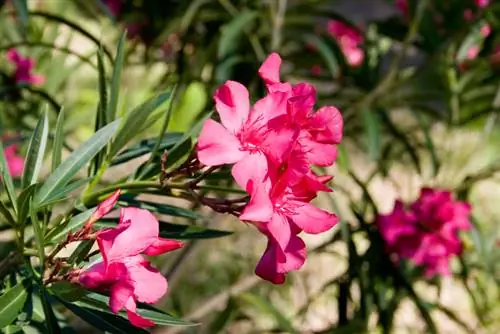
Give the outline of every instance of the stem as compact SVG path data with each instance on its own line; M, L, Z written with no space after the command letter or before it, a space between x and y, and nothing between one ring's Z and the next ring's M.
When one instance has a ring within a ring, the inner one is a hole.
M282 29L287 6L287 0L278 0L278 9L276 15L273 15L274 17L273 27L272 34L271 49L277 52L281 44L282 36ZM270 5L272 9L272 1Z

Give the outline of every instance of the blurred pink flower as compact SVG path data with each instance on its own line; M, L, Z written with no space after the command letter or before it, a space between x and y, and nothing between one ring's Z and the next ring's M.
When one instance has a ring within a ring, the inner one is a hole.
M408 0L395 0L395 4L398 9L403 15L406 19L407 18L409 17L409 11Z
M43 84L45 80L44 76L32 73L34 65L34 61L29 58L25 58L18 53L16 49L10 49L7 53L7 59L15 65L15 75L14 73L16 83L27 83L37 85Z
M6 160L10 175L15 178L19 177L22 175L24 168L24 158L17 153L18 149L17 144L11 144L4 148L4 152Z
M109 10L115 17L119 15L121 11L122 5L122 0L103 0L103 3L107 6Z
M182 243L174 240L159 238L159 224L155 217L147 210L135 208L121 208L119 223L115 228L107 229L97 232L97 241L103 260L82 272L79 277L80 284L89 289L110 290L110 308L112 312L116 313L125 308L130 322L137 327L151 327L155 323L138 315L136 302L154 304L167 292L167 281L141 254L152 256L162 254L182 247ZM111 209L117 197L116 193L109 198L96 210L100 216Z
M458 232L468 230L472 227L469 220L470 208L469 203L453 200L451 192L428 188L423 188L418 200L412 203L407 210L403 203L397 200L393 212L387 215L380 215L377 219L377 225L386 244L388 252L397 255L399 259L408 259L424 268L424 273L427 277L450 274L449 263L452 257L459 255L462 251L462 244Z
M329 20L327 26L327 30L330 35L338 42L341 49L345 57L348 64L354 67L360 66L363 62L364 58L364 51L361 45L364 41L363 37L358 30L354 28L343 22L335 20Z
M490 0L474 0L476 5L480 8L484 8L488 6L490 4Z

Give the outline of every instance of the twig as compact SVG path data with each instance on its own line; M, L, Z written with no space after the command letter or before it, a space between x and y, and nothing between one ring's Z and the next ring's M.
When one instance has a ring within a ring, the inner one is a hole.
M281 44L282 36L282 29L284 22L285 15L287 6L287 0L278 0L278 5L277 3L278 8L277 12L274 18L273 26L272 35L271 49L277 52ZM270 6L273 6L273 3L271 2Z

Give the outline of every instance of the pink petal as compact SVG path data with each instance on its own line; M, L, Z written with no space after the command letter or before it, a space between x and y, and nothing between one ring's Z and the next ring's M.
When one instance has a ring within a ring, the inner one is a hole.
M261 145L263 151L271 160L277 164L281 164L288 157L291 152L300 132L296 129L286 128L287 127L275 130L270 130Z
M248 118L250 110L250 103L248 90L240 83L233 81L226 81L221 87L217 89L214 96L216 109L220 115L221 121L225 128L234 134L238 133Z
M19 53L18 53L16 49L9 49L6 54L6 58L10 61L14 63L18 63L21 59L21 57Z
M269 193L266 189L265 185L261 183L254 183L252 179L248 182L250 183L249 187L252 191L250 200L240 216L240 219L244 221L262 222L266 222L270 220L273 214L273 205L269 197Z
M280 82L280 69L282 61L278 53L271 53L262 64L258 71L259 76L263 79L266 84L269 85L275 84Z
M220 124L210 119L204 122L204 124L198 140L197 149L198 159L204 164L208 166L215 166L234 163L242 159L247 154L240 149L241 145L239 140L234 135L230 133Z
M158 238L154 243L144 250L143 254L150 256L155 256L163 254L174 250L183 247L183 243L176 240L172 240L168 239Z
M79 281L81 285L89 289L96 289L107 282L106 272L106 268L103 262L99 262L86 270L79 275Z
M320 209L308 203L296 207L294 214L290 218L296 225L307 233L314 234L318 234L329 230L336 225L339 219L336 215L330 213Z
M284 92L278 92L270 93L264 97L255 102L251 112L251 118L254 119L258 117L263 117L267 121L282 115L286 115L287 109L287 104L288 94Z
M267 247L256 268L255 272L258 276L275 284L282 284L285 280L285 274L291 271L300 269L304 263L306 258L306 252L305 245L301 238L295 235L293 235L285 250L285 261L279 261L277 255L277 245L273 239L269 237Z
M126 264L130 278L134 287L134 294L136 299L141 302L152 304L157 302L167 291L168 286L166 278L156 269L151 266L141 255L135 257L126 259Z
M118 199L120 195L120 189L118 189L108 197L104 200L97 206L96 210L92 215L89 220L89 222L93 222L92 223L97 221L103 217L111 211L118 200Z
M303 146L306 152L306 156L308 163L317 166L331 166L335 161L337 157L338 151L335 145L329 144L325 144L317 142L313 140L308 136L301 136L300 141Z
M9 171L10 175L15 178L21 176L23 172L24 168L24 160L22 157L18 156L9 156L11 157L7 157L7 164Z
M247 188L249 180L254 180L254 182L260 183L264 181L268 176L268 164L267 159L265 155L259 152L254 152L256 153L248 154L246 157L235 164L232 169L232 175L238 185L242 188L251 193L253 191L248 189Z
M290 224L285 216L279 213L274 213L270 221L265 225L268 235L273 238L276 242L277 246L276 256L279 261L283 262L285 254L284 253L292 237L292 233Z
M109 307L113 313L117 313L124 308L130 298L132 298L134 292L134 288L131 281L126 280L121 280L112 286L110 294Z
M145 328L154 327L155 323L150 320L145 318L141 316L137 313L136 304L133 298L130 298L126 305L127 312L127 316L132 325L133 325L140 328Z
M332 106L326 106L321 108L315 113L313 115L309 121L309 131L315 140L319 142L333 144L338 144L341 142L343 134L343 119L340 111L336 108Z
M147 210L130 207L120 209L120 220L119 224L116 228L103 231L98 233L97 238L98 244L104 259L108 262L118 261L127 257L134 256L140 254L157 240L159 231L159 224L155 216Z

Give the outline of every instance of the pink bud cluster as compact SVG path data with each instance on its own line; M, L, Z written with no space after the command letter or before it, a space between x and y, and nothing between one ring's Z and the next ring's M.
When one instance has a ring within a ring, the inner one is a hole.
M197 146L198 159L206 166L233 164L232 173L235 180L251 197L239 218L257 227L268 239L267 247L256 269L256 275L276 284L284 283L286 273L301 268L306 258L305 244L299 236L300 232L315 234L327 231L337 223L338 219L335 215L317 208L310 203L319 191L332 191L325 184L330 180L331 176L319 176L311 170L311 166L331 166L336 160L338 143L342 140L343 120L341 114L335 107L325 106L315 112L316 92L314 87L307 83L292 84L280 81L281 57L273 52L259 68L259 74L267 86L267 95L251 105L248 91L241 83L227 80L214 94L215 104L221 123L209 119L204 123Z
M22 175L24 167L24 158L18 154L18 143L13 143L4 147L4 153L10 175L14 178L20 177ZM8 135L3 138L4 141L8 140L12 136Z
M135 326L144 328L155 326L152 321L143 317L137 313L137 302L152 304L157 302L166 293L168 284L166 278L145 259L143 255L156 256L179 248L184 245L177 241L158 237L159 231L159 223L152 213L143 209L129 207L120 209L119 224L114 228L105 229L97 232L96 237L99 249L103 260L80 273L78 280L81 285L87 288L105 291L110 290L110 298L109 305L112 312L116 313L123 309L125 309L130 322ZM101 203L82 231L88 231L92 224L108 213L113 207L118 199L119 190L106 200Z
M34 61L30 58L24 57L15 49L10 49L7 53L7 58L15 67L14 78L16 83L25 83L37 85L43 84L45 80L44 76L37 74L33 74L33 69L35 65Z
M469 230L471 226L469 219L471 209L469 203L453 200L451 192L428 188L424 188L417 200L407 207L401 201L397 201L392 212L387 215L380 215L377 219L377 225L386 244L387 251L394 256L396 260L407 259L418 265L423 267L425 276L430 277L437 275L450 275L450 260L462 252L462 243L457 232Z

